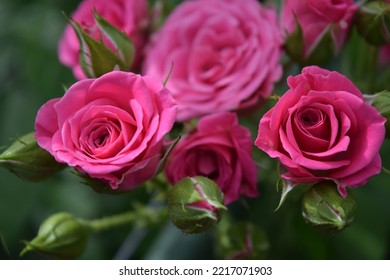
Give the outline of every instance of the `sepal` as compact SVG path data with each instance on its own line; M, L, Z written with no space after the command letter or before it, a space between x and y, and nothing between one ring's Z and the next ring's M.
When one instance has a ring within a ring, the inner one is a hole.
M115 50L113 50L107 46L101 37L99 41L95 40L92 36L87 33L78 22L71 18L67 20L74 30L76 34L80 44L79 58L81 67L85 75L90 78L94 78L99 77L106 73L116 70L129 71L133 62L135 50L134 45L127 35L116 28L103 18L94 10L94 18L101 35L108 39L110 43L114 46Z

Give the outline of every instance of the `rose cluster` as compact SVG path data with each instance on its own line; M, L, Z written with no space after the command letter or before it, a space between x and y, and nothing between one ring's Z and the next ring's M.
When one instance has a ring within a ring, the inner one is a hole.
M48 101L38 112L35 124L37 143L59 162L67 164L88 177L99 180L114 190L130 190L152 178L165 166L165 178L173 185L186 177L205 176L215 181L225 196L225 205L235 201L241 196L254 197L258 195L258 166L252 156L254 144L272 158L278 159L283 168L281 177L295 185L302 183L315 183L330 180L336 183L341 196L347 196L346 187L363 186L370 177L381 172L381 159L379 153L385 134L385 120L376 108L367 103L361 91L346 77L335 71L329 71L316 66L305 67L299 75L287 77L289 88L272 108L260 118L256 141L249 128L241 124L241 116L256 111L272 95L275 83L282 77L282 57L285 51L304 66L319 54L327 58L340 52L347 40L358 5L352 0L329 1L287 0L282 3L280 21L275 7L252 0L190 0L181 2L166 17L162 11L149 7L147 1L119 0L109 2L100 0L84 0L71 16L91 38L104 44L115 53L117 48L107 32L103 32L92 12L96 12L134 44L134 63L128 71L141 71L137 74L116 69L99 77L85 79L79 56L81 40L69 25L59 43L59 58L66 65L71 67L78 82L69 88L63 97ZM174 142L168 137L173 127L183 127L181 140L171 150L165 145ZM164 18L162 25L155 29L158 18Z

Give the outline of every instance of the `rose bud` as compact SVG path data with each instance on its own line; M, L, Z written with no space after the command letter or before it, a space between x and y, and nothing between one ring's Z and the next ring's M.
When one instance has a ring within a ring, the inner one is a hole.
M304 194L302 204L302 214L306 222L319 230L329 232L336 232L341 230L352 223L356 208L356 203L353 197L349 195L344 199L338 192L336 184L330 181L323 181L312 186L311 189Z
M223 203L224 203L224 197L222 192L216 183L210 179L200 176L193 177L186 177L174 185L169 192L168 197L168 206L170 218L175 225L185 233L191 234L204 232L221 220L221 210L227 210Z
M283 2L281 14L281 25L286 34L285 43L286 51L292 59L303 65L320 65L326 63L331 57L340 52L346 41L349 34L353 17L358 7L353 0L348 0L332 1L328 0L324 1L312 0L287 0Z
M384 91L377 94L376 95L372 104L380 112L382 116L386 118L387 120L385 124L386 130L386 138L390 138L390 121L389 123L390 115L390 92L386 91Z
M20 178L31 181L38 181L43 180L65 167L66 166L57 162L52 155L43 149L38 145L36 140L33 136L33 133L29 133L19 138L6 150L0 155L0 165L6 168Z
M357 13L356 18L356 25L358 33L369 43L378 46L382 45L386 43L390 42L390 1L370 1L361 6Z
M149 23L148 14L148 1L144 0L118 0L114 1L98 0L81 0L76 10L71 13L71 19L59 41L58 50L59 60L65 65L71 68L75 77L79 80L89 77L97 77L108 71L113 70L113 66L117 64L117 68L128 71L137 69L142 59L142 51L148 36L147 32Z
M76 218L70 214L65 212L60 212L51 216L44 221L39 228L38 234L31 242L25 241L26 246L19 255L22 255L29 251L36 251L52 258L65 259L74 259L83 253L87 243L89 232L88 226L81 220Z

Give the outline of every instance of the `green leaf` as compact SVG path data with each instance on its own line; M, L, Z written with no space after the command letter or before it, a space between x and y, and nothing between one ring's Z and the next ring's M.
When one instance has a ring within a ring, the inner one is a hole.
M94 8L93 14L100 31L105 35L116 48L121 56L125 65L129 69L134 61L135 48L133 43L127 35L116 28L107 21L97 13Z
M168 158L171 153L176 145L177 145L181 138L181 135L179 135L170 145L167 149L163 157L160 161L157 168L155 173L154 176L155 176L161 172L164 168L166 164Z
M295 20L296 24L296 28L293 32L289 33L285 41L285 45L287 54L295 61L302 65L304 62L304 43L303 32L300 24L296 16L294 15Z
M99 77L106 73L110 72L116 69L124 71L128 71L131 65L134 52L131 54L126 54L122 59L121 55L116 53L106 46L102 40L97 41L85 32L79 23L72 19L68 19L69 23L73 28L77 35L80 45L80 64L86 76L91 78L95 77ZM108 23L104 24L104 20L100 20L100 25L103 25L106 31L110 29L111 39L112 37L119 38L119 34L111 35L114 33L110 28ZM121 53L132 48L132 44L129 40L130 43L126 44L121 43L120 49L117 50ZM116 31L120 34L120 31Z
M324 31L319 37L317 41L311 48L306 55L307 57L305 61L305 65L323 65L329 61L336 53L336 46L334 40L332 36L332 33L330 28L328 28L324 30Z
M70 173L76 175L82 179L81 183L88 186L92 188L95 192L103 194L122 194L130 191L128 190L116 189L112 189L110 185L106 183L101 180L89 177L87 174L76 170L74 170Z
M322 65L329 61L329 60L336 52L336 48L335 43L332 36L331 29L332 27L330 26L323 31L318 37L317 41L306 51L304 45L305 37L304 39L302 28L297 18L295 17L296 26L295 30L288 35L285 42L286 51L291 58L302 66L311 65Z

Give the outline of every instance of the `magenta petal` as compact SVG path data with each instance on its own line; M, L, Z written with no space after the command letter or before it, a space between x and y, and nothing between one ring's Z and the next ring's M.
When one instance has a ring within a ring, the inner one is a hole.
M369 178L380 173L382 169L382 164L380 156L379 157L379 153L374 159L372 162L368 163L366 167L365 167L361 170L349 176L342 178L338 180L339 184L350 187L355 187L362 186L366 184Z
M140 162L139 162L123 174L121 179L117 183L119 189L125 190L129 190L133 189L149 179L154 175L155 175L156 169L159 163L161 158L161 154L157 154Z
M55 132L59 129L58 124L58 120L56 112L53 106L61 99L57 98L49 101L42 106L38 111L35 122L35 130L36 132L34 136L37 140L38 144L43 148L51 153L52 153L52 138Z

